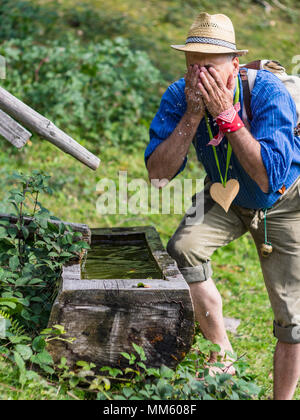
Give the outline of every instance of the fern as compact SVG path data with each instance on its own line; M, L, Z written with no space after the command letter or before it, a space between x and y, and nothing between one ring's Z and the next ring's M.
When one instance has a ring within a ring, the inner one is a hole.
M11 315L10 315L7 313L1 310L0 311L0 318L8 319L8 320L12 322L12 320Z
M20 336L25 334L25 330L18 320L13 319L11 315L1 310L0 311L0 318L3 318L9 320L11 324L9 327L9 332L12 334L16 336Z

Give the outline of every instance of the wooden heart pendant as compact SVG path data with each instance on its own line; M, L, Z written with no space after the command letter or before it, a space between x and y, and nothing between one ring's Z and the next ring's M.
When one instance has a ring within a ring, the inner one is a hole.
M227 213L232 202L238 193L239 191L239 182L235 179L231 179L226 183L226 187L225 187L220 183L213 183L210 188L210 194L213 200L219 204L225 211Z

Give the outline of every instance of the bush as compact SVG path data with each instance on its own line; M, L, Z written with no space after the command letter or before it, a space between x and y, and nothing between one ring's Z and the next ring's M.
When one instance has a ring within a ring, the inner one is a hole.
M72 258L78 258L83 249L89 247L84 241L80 241L82 234L78 232L74 232L63 223L55 224L51 222L55 217L51 216L48 210L42 206L39 200L40 193L51 193L48 183L49 176L34 170L29 176L14 172L12 178L17 188L11 189L8 201L14 211L12 215L16 217L16 223L12 224L7 218L0 218L0 360L4 358L10 361L16 365L20 373L19 382L23 385L27 382L37 378L37 374L26 368L26 364L31 363L48 373L53 373L53 361L46 349L47 342L65 333L63 327L59 326L46 330L44 334L40 331L46 327L57 288L63 265ZM32 218L29 224L24 222L27 215Z
M13 224L5 218L0 219L0 307L11 317L26 329L35 333L47 325L52 303L57 285L57 281L60 277L63 264L71 258L78 258L82 249L89 247L86 243L77 239L83 236L79 232L74 232L67 226L62 223L56 224L50 222L55 219L39 201L39 195L44 192L51 193L48 184L49 177L34 170L30 176L15 173L13 179L21 188L14 188L10 191L9 202L11 206L15 211L16 223ZM32 217L31 223L25 223L25 216Z
M46 4L39 5L27 0L1 0L0 19L1 23L0 28L0 40L21 39L31 36L38 42L42 37L53 38L63 38L67 30L76 34L79 29L80 36L89 41L98 41L107 38L127 35L132 26L136 27L136 22L126 14L115 10L100 10L86 2L66 5L61 2L58 6L55 0Z
M107 40L97 44L90 43L84 46L70 34L65 42L57 40L49 42L45 45L38 45L30 38L23 40L16 39L4 42L0 48L0 52L7 60L7 79L3 84L6 89L67 131L78 135L84 139L93 140L98 146L110 144L124 146L128 149L147 143L149 124L157 110L158 100L157 89L161 81L159 71L154 68L145 52L132 51L127 41L119 37L113 41Z
M48 7L35 5L30 2L22 0L13 1L11 0L1 0L0 17L0 40L8 40L12 38L16 38L23 39L29 36L34 36L37 38L42 35L47 35L52 30L54 30L54 26L60 17L54 7Z
M119 400L248 400L259 394L260 390L245 373L245 363L234 362L237 373L235 377L227 373L224 365L219 362L211 365L220 368L220 372L211 377L207 357L210 351L220 351L220 347L197 335L192 350L175 370L163 365L159 368L147 368L145 364L146 360L144 350L140 347L133 343L133 348L135 352L130 355L126 353L121 353L129 362L129 367L122 371L118 369L104 367L100 370L106 372L106 381L100 385L97 399L104 400L108 399ZM196 371L202 379L196 380ZM96 386L92 384L91 388L95 390ZM108 381L108 376L114 382Z

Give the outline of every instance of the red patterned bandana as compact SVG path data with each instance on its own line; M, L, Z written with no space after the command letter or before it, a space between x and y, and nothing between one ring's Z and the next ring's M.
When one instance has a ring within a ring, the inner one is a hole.
M229 109L221 113L216 119L216 121L219 127L219 133L206 145L218 146L222 140L226 132L227 133L234 132L238 130L244 126L244 125L237 112L241 109L239 101Z

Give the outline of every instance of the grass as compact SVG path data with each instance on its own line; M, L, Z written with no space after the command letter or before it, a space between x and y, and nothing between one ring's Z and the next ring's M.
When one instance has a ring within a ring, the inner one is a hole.
M282 1L291 8L286 12L274 5L269 13L259 4L250 0L234 0L230 2L204 0L200 1L196 0L150 0L146 2L142 0L115 0L112 4L111 0L81 0L74 5L73 0L32 0L35 4L51 6L56 3L56 9L69 9L72 5L73 19L68 19L73 25L73 29L76 33L80 30L80 36L86 41L101 39L106 36L113 37L117 35L122 35L130 40L133 48L142 49L147 51L155 65L160 68L166 80L173 81L180 77L185 71L185 63L184 54L170 48L170 44L183 44L192 21L200 11L228 14L232 20L235 28L237 44L238 48L250 50L244 60L249 61L265 58L275 59L281 62L290 73L293 68L292 57L299 54L300 33L298 28L300 8L298 0ZM92 10L96 10L100 15L91 14L94 18L89 17L89 25L85 25L82 16ZM60 22L60 30L64 30L67 22L62 18Z
M204 9L211 13L218 12L228 13L235 24L239 48L249 48L248 61L258 58L274 58L282 62L290 72L292 68L291 57L297 54L300 37L298 25L289 14L274 7L270 14L266 14L261 6L244 1L227 3L217 9L208 1L203 1L199 6L197 1L166 1L116 0L112 2L105 0L87 0L81 2L83 10L89 7L106 16L108 21L111 16L123 16L125 23L121 29L116 26L113 33L101 33L101 27L95 26L81 35L86 43L91 38L99 39L120 34L126 36L140 48L147 50L153 61L161 70L167 83L180 77L185 69L183 56L169 48L169 44L183 42L191 21L197 12ZM13 169L28 172L33 169L43 169L52 176L53 196L44 196L41 202L57 216L65 220L80 223L87 223L90 227L152 225L158 230L165 246L175 230L183 215L145 215L141 214L113 215L99 215L96 210L96 202L99 195L96 190L97 183L105 177L117 181L120 171L128 171L128 182L135 178L147 179L143 158L144 149L140 148L129 154L125 149L114 147L106 143L106 139L100 139L96 146L87 144L84 139L76 138L81 144L92 147L102 160L100 167L95 173L69 156L64 154L50 144L33 136L31 141L22 151L17 151L1 139L0 164L0 211L9 211L4 200L10 185L9 174ZM236 335L229 334L234 350L240 355L244 353L258 384L263 387L261 399L270 399L272 394L272 362L275 340L272 334L272 313L263 280L255 247L250 236L246 235L216 252L213 257L214 278L223 298L225 316L239 318L241 322ZM44 384L33 384L31 389L18 389L14 372L4 361L0 361L0 399L73 399L70 395L64 394ZM194 179L203 177L203 172L192 149L186 170L177 177L182 180L186 178ZM66 0L55 2L58 10L71 6L74 2ZM60 30L79 30L68 25L63 19L59 22ZM43 0L37 0L33 2L49 6L54 2ZM285 3L296 9L298 2ZM298 389L295 398L300 400L300 389Z

